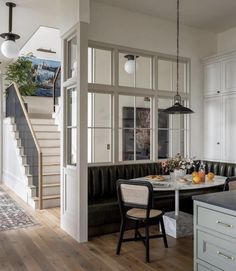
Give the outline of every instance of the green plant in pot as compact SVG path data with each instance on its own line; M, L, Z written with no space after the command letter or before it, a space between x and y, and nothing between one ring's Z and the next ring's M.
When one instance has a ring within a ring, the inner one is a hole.
M21 96L30 96L34 94L35 93L36 85L34 81L34 77L32 65L31 61L26 57L19 57L17 60L9 64L6 68L5 79L10 82L15 82L18 87Z

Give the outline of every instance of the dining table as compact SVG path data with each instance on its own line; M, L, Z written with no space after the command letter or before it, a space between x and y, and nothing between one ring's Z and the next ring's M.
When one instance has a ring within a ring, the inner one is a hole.
M142 180L149 181L153 186L153 191L173 191L175 195L175 208L174 212L165 213L166 217L166 223L168 220L168 224L172 224L170 232L173 232L173 228L175 227L175 233L170 233L171 236L177 238L178 224L185 223L185 227L183 225L179 225L179 228L181 228L181 232L185 228L188 228L189 225L192 224L192 216L179 210L180 195L181 191L186 190L194 190L213 187L221 186L225 183L226 177L222 176L214 176L214 179L210 181L207 180L207 176L205 182L195 183L192 182L192 175L187 175L183 178L177 179L173 181L169 175L164 175L162 181L149 178L150 176L138 178L135 178L135 180ZM184 232L181 233L181 237L184 236ZM188 231L189 236L190 231ZM188 227L187 225L188 222Z

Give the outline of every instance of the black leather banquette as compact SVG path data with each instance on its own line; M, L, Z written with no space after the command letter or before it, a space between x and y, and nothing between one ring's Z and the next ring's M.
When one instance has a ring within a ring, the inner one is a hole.
M122 165L100 166L93 166L88 168L88 198L89 202L88 213L88 217L89 237L118 231L120 223L120 216L116 192L116 181L119 179L130 179L155 174L161 174L161 167L160 163L148 163L144 164L132 164ZM222 187L218 187L216 188L181 191L180 196L180 209L186 212L192 213L192 196L198 194L220 191L222 191ZM215 162L205 161L206 169L207 172L211 171L217 175L226 176L236 176L236 164L230 164ZM155 207L167 211L174 210L174 192L155 192Z

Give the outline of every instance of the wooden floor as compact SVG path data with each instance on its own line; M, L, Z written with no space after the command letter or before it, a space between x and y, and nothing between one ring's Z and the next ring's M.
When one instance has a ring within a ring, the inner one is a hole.
M189 271L193 270L192 263L192 237L182 238L177 240L173 238L168 237L169 248L165 250L162 240L155 239L151 240L151 251L150 256L151 262L147 265L144 260L144 245L140 242L132 242L123 244L120 257L115 255L115 250L117 239L117 234L111 234L95 238L84 244L79 244L59 228L60 211L58 207L50 210L35 211L29 207L13 193L4 186L2 186L12 197L34 217L40 225L30 227L23 229L6 231L0 233L0 270L8 271L19 271L23 270L34 271L62 271L60 270L75 271L79 270L88 271L108 271L112 270L117 271L141 271L145 270L150 271L154 270L167 271Z

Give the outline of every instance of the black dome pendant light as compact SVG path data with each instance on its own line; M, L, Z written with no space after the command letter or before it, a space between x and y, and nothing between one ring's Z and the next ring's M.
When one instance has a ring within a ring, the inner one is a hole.
M13 8L16 7L16 4L11 2L6 2L6 6L10 7L9 8L9 32L0 34L0 37L6 40L2 43L1 50L4 56L8 58L13 58L17 57L19 53L19 49L18 49L15 41L18 39L20 39L20 36L16 34L12 33L12 29L13 13Z
M173 106L163 110L164 113L171 114L189 114L194 113L190 108L184 107L181 103L181 97L179 93L179 36L180 20L179 15L180 11L179 4L180 0L177 0L177 59L176 57L177 65L177 84L176 94L174 97L174 104Z

